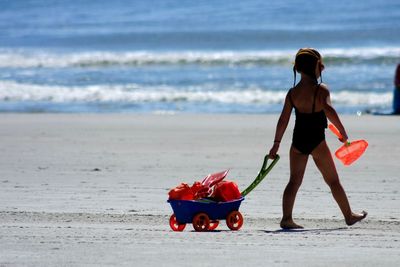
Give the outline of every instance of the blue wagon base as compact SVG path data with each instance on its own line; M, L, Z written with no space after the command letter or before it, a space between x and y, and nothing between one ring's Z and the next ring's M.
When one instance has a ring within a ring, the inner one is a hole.
M244 197L236 200L225 202L216 202L205 199L195 200L168 200L174 212L171 216L170 223L171 228L175 231L183 231L187 223L192 223L195 230L198 231L203 231L214 230L219 224L219 220L225 219L229 229L234 230L239 230L243 224L243 217L239 211L238 212L241 203L244 199Z

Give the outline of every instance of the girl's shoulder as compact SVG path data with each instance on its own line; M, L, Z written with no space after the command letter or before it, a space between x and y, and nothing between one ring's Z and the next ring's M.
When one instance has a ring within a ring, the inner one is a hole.
M324 83L321 83L319 86L319 92L320 90L319 94L321 95L325 95L324 96L330 95L329 87Z
M321 83L319 87L320 87L319 90L317 98L319 103L321 103L323 105L330 101L330 92L328 86L325 84Z

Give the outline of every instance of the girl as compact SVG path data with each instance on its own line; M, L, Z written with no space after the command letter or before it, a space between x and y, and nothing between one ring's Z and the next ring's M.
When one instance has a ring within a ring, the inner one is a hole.
M289 229L304 228L294 222L292 216L292 212L297 192L302 182L309 155L311 155L316 165L330 188L334 198L338 204L344 216L347 225L352 225L361 220L367 216L367 212L364 211L360 214L352 212L345 192L340 182L331 153L325 140L325 129L327 126L327 118L337 127L343 137L340 141L346 142L348 137L335 109L331 106L330 95L327 85L323 84L321 74L324 68L320 53L314 49L310 48L304 48L299 50L296 55L294 69L294 87L287 93L282 112L277 124L274 143L269 153L270 158L274 158L279 148L280 142L288 124L293 108L295 109L296 120L293 135L292 144L290 150L290 179L284 191L282 207L283 211L283 215L280 225L283 229ZM296 72L301 73L301 79L296 86ZM321 83L317 82L321 76Z

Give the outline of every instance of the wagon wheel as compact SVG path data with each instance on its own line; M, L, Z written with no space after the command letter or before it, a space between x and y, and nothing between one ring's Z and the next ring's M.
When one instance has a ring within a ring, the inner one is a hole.
M229 229L234 230L238 230L242 227L243 223L243 218L242 214L238 211L232 211L231 214L230 212L226 218L226 223Z
M209 230L210 224L210 220L207 214L203 213L199 213L195 215L192 221L193 227L196 231L205 231Z
M183 231L185 229L186 225L187 224L182 224L177 221L175 214L172 214L169 221L170 226L173 231Z
M215 221L210 221L209 229L210 231L214 230L218 227L219 223L219 221L217 220L213 220Z

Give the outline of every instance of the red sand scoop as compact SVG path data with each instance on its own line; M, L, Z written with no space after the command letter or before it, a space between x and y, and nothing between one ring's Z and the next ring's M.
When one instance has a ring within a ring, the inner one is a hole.
M368 146L368 145L367 141L363 140L357 140L352 142L348 142L342 146L335 152L335 156L345 165L347 166L351 164L359 158L365 151ZM338 130L333 124L329 124L329 129L341 140L342 136Z

